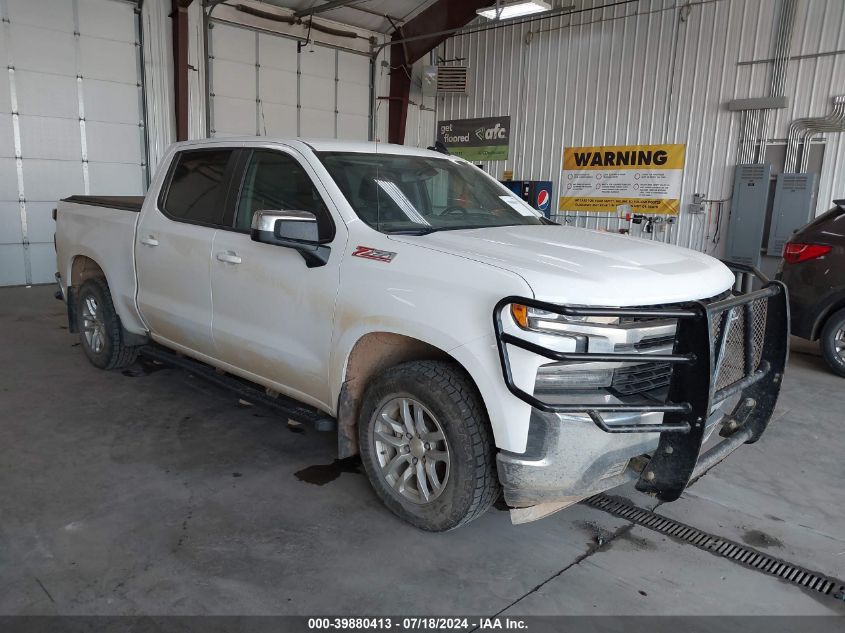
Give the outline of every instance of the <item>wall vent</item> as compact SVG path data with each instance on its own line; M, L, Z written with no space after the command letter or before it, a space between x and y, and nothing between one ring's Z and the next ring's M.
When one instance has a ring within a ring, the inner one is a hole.
M444 94L467 94L468 90L468 68L465 66L431 66L425 68L422 76L423 82L423 94L427 95Z

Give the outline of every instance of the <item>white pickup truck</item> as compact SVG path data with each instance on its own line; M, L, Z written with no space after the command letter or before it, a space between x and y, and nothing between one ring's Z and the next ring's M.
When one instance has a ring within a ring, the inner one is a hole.
M73 196L57 208L57 276L72 332L80 332L83 350L94 365L107 370L132 364L142 346L165 347L336 417L339 458L359 454L374 489L389 509L418 528L436 531L453 529L483 514L502 493L515 522L537 518L593 494L633 480L640 490L673 501L689 482L741 444L758 440L772 414L785 364L788 317L785 288L779 283L752 279L752 269L733 271L713 258L686 249L619 235L558 225L546 219L477 167L451 155L385 144L252 138L182 142L170 148L144 199ZM723 441L701 446L718 429Z

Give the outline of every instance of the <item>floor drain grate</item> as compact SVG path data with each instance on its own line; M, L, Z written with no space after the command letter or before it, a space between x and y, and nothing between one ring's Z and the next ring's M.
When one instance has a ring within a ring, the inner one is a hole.
M599 494L586 499L585 503L595 508L655 531L687 542L701 549L729 559L748 567L782 579L791 583L840 600L845 600L845 582L801 567L774 557L742 544L703 531L644 509L628 504L603 494Z

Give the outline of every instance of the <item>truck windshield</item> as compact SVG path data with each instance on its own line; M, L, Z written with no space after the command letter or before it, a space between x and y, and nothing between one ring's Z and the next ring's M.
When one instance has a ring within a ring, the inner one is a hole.
M377 230L385 233L424 234L434 231L546 223L540 214L502 185L490 178L475 166L455 159L418 156L339 152L321 152L319 157L360 219Z

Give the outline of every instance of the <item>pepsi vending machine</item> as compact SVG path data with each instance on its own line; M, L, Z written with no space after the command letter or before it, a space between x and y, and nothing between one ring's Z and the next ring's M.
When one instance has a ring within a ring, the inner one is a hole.
M541 211L545 217L550 218L551 213L552 187L552 181L521 181L512 180L501 182L509 189L535 209Z

